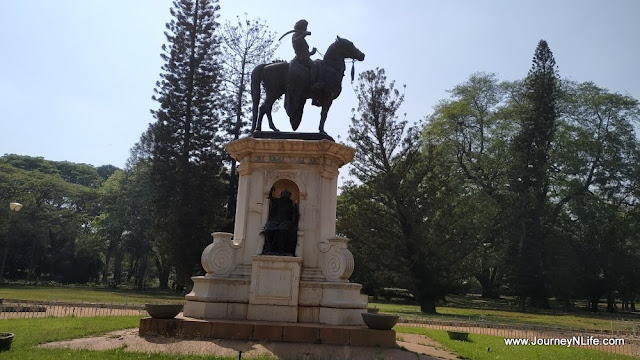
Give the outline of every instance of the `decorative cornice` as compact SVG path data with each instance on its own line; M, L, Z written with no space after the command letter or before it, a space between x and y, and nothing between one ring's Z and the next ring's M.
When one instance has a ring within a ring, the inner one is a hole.
M338 168L350 162L353 158L355 154L355 149L327 140L312 140L243 138L226 144L225 147L228 153L239 162L259 164L264 163L272 163L298 165L327 165Z

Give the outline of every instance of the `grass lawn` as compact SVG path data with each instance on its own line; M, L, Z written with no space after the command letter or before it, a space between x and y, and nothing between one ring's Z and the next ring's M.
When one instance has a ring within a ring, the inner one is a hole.
M632 321L639 327L640 317L626 314L610 314L604 313L596 314L585 312L567 312L555 311L522 313L511 310L508 300L503 299L495 300L486 300L471 296L453 296L447 298L453 300L453 306L437 307L438 315L430 315L421 313L417 305L370 302L370 306L377 306L382 312L397 314L411 318L416 317L435 320L453 319L479 321L486 321L497 323L519 325L531 325L577 329L604 330L628 330L633 328ZM168 290L161 291L156 289L140 292L132 289L122 288L114 289L103 287L51 286L37 286L10 284L4 284L0 292L0 298L45 301L56 301L83 302L124 304L124 303L141 305L147 302L165 301L172 302L184 302L184 296ZM497 308L505 308L505 310L495 310L483 308L487 306ZM618 319L626 318L631 321L623 322ZM471 308L465 306L477 306L479 308ZM464 307L455 307L459 304Z
M370 302L369 307L379 307L381 312L397 314L411 318L416 317L435 320L446 319L452 319L478 321L486 321L497 323L519 325L533 325L550 327L572 329L609 330L629 330L633 328L632 320L638 326L640 319L636 317L628 317L627 321L621 321L625 315L617 314L617 318L607 314L601 315L583 312L573 313L558 312L535 313L522 313L514 311L507 311L483 309L447 307L436 307L438 315L423 314L417 305L378 303Z
M467 359L480 360L509 359L542 359L591 360L599 359L604 360L631 360L636 358L634 357L593 350L560 346L506 346L502 337L476 334L469 334L469 342L450 340L446 331L420 328L395 326L394 330L399 333L407 333L425 335L436 341L454 352L460 357ZM490 351L486 351L489 347Z
M164 360L173 359L202 360L206 359L221 360L234 360L238 357L192 356L182 355L138 353L126 352L123 348L106 351L98 351L62 349L39 349L34 347L39 344L54 341L64 340L101 334L120 329L133 328L138 326L140 317L134 316L110 317L78 318L72 317L56 318L15 319L1 320L0 325L0 332L11 332L15 334L11 349L5 352L0 353L0 358L4 360L29 360L86 359L94 360L99 359L153 359ZM266 360L271 358L263 357L258 359Z
M26 285L4 284L0 292L0 298L11 299L30 300L45 301L88 302L97 303L136 304L141 305L148 302L152 302L160 300L164 301L177 302L184 301L184 296L167 290L163 291L155 289L143 292L139 292L135 290L122 288L112 289L113 288L61 286L34 286Z

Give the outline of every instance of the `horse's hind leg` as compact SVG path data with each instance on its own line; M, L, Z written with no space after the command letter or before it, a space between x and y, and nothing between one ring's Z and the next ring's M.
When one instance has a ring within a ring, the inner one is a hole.
M272 109L273 103L278 99L270 95L269 97L267 94L267 97L261 107L260 106L259 124L261 124L261 122L262 116L266 114L267 117L269 122L269 127L274 131L280 131L275 126L272 119Z

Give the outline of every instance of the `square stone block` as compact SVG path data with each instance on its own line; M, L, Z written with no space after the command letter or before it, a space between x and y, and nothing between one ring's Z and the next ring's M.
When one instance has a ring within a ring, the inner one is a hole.
M261 324L257 323L253 325L253 335L252 339L256 341L282 341L283 335L283 325Z
M187 317L200 318L204 318L204 308L206 303L202 302L194 301L187 301L183 308L183 316Z
M350 343L351 346L369 346L392 347L396 347L396 333L392 330L376 330L365 328L357 328L353 329L350 329L349 333Z
M319 314L320 308L318 307L298 306L298 322L303 323L319 323Z
M301 266L302 258L283 256L253 256L252 271L249 299L250 304L280 305L295 306L298 304L299 287Z
M191 301L232 302L248 302L249 296L250 279L240 279L218 278L206 276L195 276L191 278L194 282L194 286L191 292L186 295L186 299Z
M347 309L333 308L321 307L319 313L319 322L324 324L337 325L364 325L364 321L362 319L361 313L366 311L366 309Z
M318 343L319 343L320 339L320 332L318 327L312 326L302 326L293 325L289 326L285 326L283 329L283 340L281 341L288 342Z
M203 314L203 318L210 319L224 319L227 317L228 303L204 303Z
M139 329L139 335L143 336L144 335L148 334L150 332L152 324L151 318L144 318L140 320Z
M249 304L243 303L229 303L227 307L227 319L233 319L242 320L247 319L248 305Z
M323 290L321 285L309 282L301 282L299 292L299 305L310 306L319 306L321 301L322 297Z
M207 338L211 338L212 327L212 323L204 321L181 321L178 326L177 333L181 336L188 337Z
M322 344L339 345L349 345L350 339L350 330L347 328L325 327L320 327L320 341Z
M139 335L153 335L172 336L176 335L178 326L178 324L182 321L177 319L164 319L144 318L146 319L141 319L139 331Z
M248 304L247 320L275 321L286 322L297 322L298 308L295 306L261 305L257 304Z
M225 322L214 322L212 329L212 337L222 339L235 339L242 340L251 339L252 334L253 330L253 325L249 323Z

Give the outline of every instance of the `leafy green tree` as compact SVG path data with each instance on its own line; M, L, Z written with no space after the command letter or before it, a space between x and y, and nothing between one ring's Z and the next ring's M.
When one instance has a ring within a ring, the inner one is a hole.
M564 82L561 103L562 114L558 123L555 145L552 150L551 186L550 190L551 212L550 225L570 236L572 243L559 250L556 241L552 249L556 259L549 266L556 273L564 273L556 270L562 264L574 264L571 277L581 279L580 283L565 281L555 286L556 289L575 289L575 294L590 299L592 311L598 311L597 305L602 294L607 297L609 311L615 311L613 294L637 291L632 284L638 269L634 265L637 258L637 237L634 237L632 214L636 212L639 171L640 144L633 127L640 122L640 107L637 100L624 95L612 93L591 83ZM567 257L559 257L563 252Z
M515 130L510 119L506 118L506 84L500 84L495 74L475 73L470 76L468 80L450 90L451 98L440 102L431 116L425 134L431 143L435 143L450 147L457 163L467 180L469 194L473 193L476 200L483 201L482 207L488 213L494 214L477 234L484 244L476 251L475 270L474 275L482 287L482 297L496 298L505 272L504 259L508 237L506 232L505 213L509 210L506 202L508 198L507 176L510 156L507 144L508 135Z
M465 199L460 187L462 178L455 170L454 157L443 155L449 148L423 142L417 127L407 128L406 120L398 120L396 113L402 103L403 97L392 82L388 85L383 68L361 73L356 91L359 101L358 112L353 116L348 139L358 150L353 162L353 173L363 185L347 187L339 208L339 231L351 238L356 258L362 259L368 269L389 269L390 263L398 266L395 271L376 270L373 279L366 279L365 283L378 288L388 281L407 286L416 297L423 312L435 313L435 302L452 289L452 285L471 275L463 271L469 254L478 244L472 227L477 222L472 214L484 214ZM374 246L385 254L375 257L369 246Z
M97 280L101 264L99 250L89 246L94 251L90 256L86 254L87 247L77 246L85 239L89 240L91 233L90 221L97 213L97 189L79 184L94 185L93 181L83 182L88 179L94 179L95 169L91 170L87 165L48 161L44 159L13 155L0 158L0 166L3 170L0 175L0 199L20 202L25 206L21 211L10 219L11 231L7 233L4 244L1 275L8 278L32 280L43 278L65 282ZM78 278L72 269L76 266L84 266L88 262L97 262Z
M118 170L120 170L120 169L113 165L108 164L110 165L103 165L96 168L96 170L99 176L105 181L113 174Z
M514 282L520 301L520 310L524 312L526 297L530 298L534 306L548 306L543 269L543 248L545 244L545 232L542 219L544 215L549 185L549 155L558 116L557 108L559 81L554 57L546 41L541 40L536 49L531 70L524 82L524 102L520 109L519 128L511 144L513 157L513 170L511 186L514 192L513 223L514 232L511 255L516 268Z
M99 196L101 207L101 214L95 218L92 225L96 228L98 236L102 238L105 245L104 258L104 267L102 277L102 282L106 284L109 280L109 274L112 270L113 263L113 278L110 280L116 283L122 283L121 274L121 264L124 253L123 244L123 234L127 229L129 225L128 208L129 200L125 190L125 173L121 170L116 170L104 183L99 190Z

